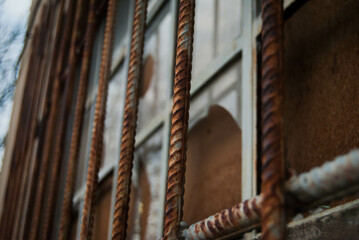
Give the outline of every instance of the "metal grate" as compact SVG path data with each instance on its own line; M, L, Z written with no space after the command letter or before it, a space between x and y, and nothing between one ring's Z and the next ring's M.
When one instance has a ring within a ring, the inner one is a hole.
M26 79L26 89L23 98L20 118L0 228L0 239L50 239L54 223L54 213L60 166L68 114L74 86L76 65L82 60L79 85L76 95L76 107L67 172L58 239L69 239L69 229L74 206L73 200L79 154L87 85L89 80L91 58L99 7L108 6L94 121L81 225L81 239L91 239L93 234L94 211L100 164L103 153L103 138L108 82L111 76L112 51L116 14L116 0L102 1L63 1L43 5L40 27L35 27L32 37L29 68ZM285 180L282 131L283 71L283 27L284 17L282 0L262 0L260 82L261 96L259 107L261 128L259 157L261 161L261 193L253 197L188 226L183 220L184 185L185 179L187 139L190 98L195 6L195 0L178 0L178 23L174 72L172 119L166 126L170 129L167 186L164 207L163 239L217 239L231 234L248 232L261 226L261 238L265 240L284 240L287 236L286 208L293 209L304 204L312 206L356 191L359 183L359 150L355 150L311 170ZM113 215L112 239L126 239L126 234L135 146L136 126L139 99L138 91L142 67L146 28L155 18L157 12L151 12L147 20L147 0L135 0L127 81L127 87L118 174ZM226 63L221 61L208 78L221 70ZM161 9L165 1L157 1L152 9ZM241 51L240 47L230 56L229 62ZM45 146L35 147L35 139L40 142ZM41 97L48 98L41 109ZM154 129L160 128L161 123L156 122ZM193 91L197 92L200 86L196 85ZM45 120L39 123L38 116ZM143 142L147 135L139 138ZM208 82L202 81L201 86Z

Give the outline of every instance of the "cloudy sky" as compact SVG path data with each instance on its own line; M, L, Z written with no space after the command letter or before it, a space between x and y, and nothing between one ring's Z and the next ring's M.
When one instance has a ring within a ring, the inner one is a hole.
M31 0L4 0L4 4L1 6L1 10L0 23L5 25L10 28L15 26L15 24L19 23L26 24L31 3ZM0 137L5 136L8 130L12 109L12 102L10 99L1 110L0 108ZM19 42L15 43L11 50L12 51L8 53L15 62L18 56L22 49L22 37ZM4 149L0 149L0 168L1 170L3 156L4 152ZM0 78L0 84L5 80Z
M11 22L15 22L22 18L26 17L27 19L27 14L29 10L31 2L31 0L5 0L4 7L4 17Z

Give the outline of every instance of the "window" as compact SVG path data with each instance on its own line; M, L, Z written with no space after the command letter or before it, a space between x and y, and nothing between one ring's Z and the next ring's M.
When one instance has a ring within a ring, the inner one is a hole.
M218 212L234 205L239 202L242 202L241 195L241 131L231 114L221 107L217 105L210 107L207 116L198 121L190 130L188 136L188 144L186 168L186 177L184 203L184 221L190 225Z
M274 38L279 34L261 34L262 28L275 29L277 18L261 22L261 0L196 0L194 38L186 162L183 205L183 221L191 227L180 230L181 237L208 232L215 235L231 234L223 238L258 239L258 223L266 211L276 207L264 205L266 189L281 200L286 199L291 212L286 214L288 239L352 239L358 232L359 197L357 185L341 189L348 182L358 184L359 161L353 163L346 160L359 156L359 152L338 159L344 163L339 171L332 165L326 165L321 170L313 169L359 146L359 84L356 78L359 74L359 21L357 0L314 0L310 1L284 0L284 76L282 86L267 84L266 77L277 71L266 67L276 54L268 53L267 37ZM167 184L167 176L170 142L177 26L178 22L178 0L149 0L148 4L142 66L139 87L139 100L127 235L127 239L160 239L163 233ZM134 0L118 0L111 67L108 85L103 151L99 173L95 210L93 239L111 239L111 234L116 191L130 54ZM17 190L16 182L21 179L23 170L20 166L31 166L26 176L35 188L38 172L47 165L41 163L42 146L53 132L59 133L58 128L45 133L43 126L36 126L23 134L27 139L13 141L16 149L23 144L9 171L10 176L9 195L4 210L7 222L0 225L0 238L15 238L29 233L31 229L25 225L36 215L40 216L39 230L46 221L44 210L32 211L33 202L40 203L53 190L44 183L44 193L36 195L25 185ZM87 176L104 35L107 0L97 0L96 5L96 31L90 63L90 71L83 116L75 191L68 239L79 239ZM46 113L50 101L46 99L52 92L39 90L40 111L21 109L20 127L41 124L51 126L60 122L62 117L47 124ZM50 109L53 117L54 108L66 106L66 131L61 135L64 157L68 159L75 104L68 106L56 102ZM65 180L66 161L62 161L58 192L57 207L50 225L52 237L57 237ZM285 182L277 177L282 168L273 167L271 162L262 164L266 159L278 157L279 146L283 146ZM265 111L271 108L263 99L277 100L283 96L283 112L278 117L271 112L264 118ZM346 196L339 199L319 199L332 189L326 185L334 184L335 196ZM65 19L74 2L64 1L63 9L57 9ZM268 132L281 124L283 128L268 141L262 140L269 136ZM275 182L270 187L262 186L261 174ZM21 191L24 195L24 207L11 213L22 201ZM261 124L273 116L275 124ZM85 7L78 13L84 17L89 9ZM264 152L273 146L278 147L269 154ZM31 99L31 93L25 92L24 100ZM59 89L60 98L68 97ZM277 40L270 39L271 44L277 45ZM337 177L348 173L347 179ZM268 165L276 170L267 172ZM285 198L281 194L282 182L284 190ZM227 233L227 223L233 228ZM242 223L246 229L236 229ZM4 236L1 232L11 226ZM46 150L54 147L51 141ZM179 175L171 174L171 181ZM279 88L283 93L274 94ZM271 75L271 81L279 75ZM19 234L11 235L19 228ZM268 4L263 11L271 9ZM262 51L267 54L262 60ZM44 131L38 136L35 131ZM78 87L78 76L74 88ZM277 15L270 12L270 18ZM273 11L280 9L277 5Z

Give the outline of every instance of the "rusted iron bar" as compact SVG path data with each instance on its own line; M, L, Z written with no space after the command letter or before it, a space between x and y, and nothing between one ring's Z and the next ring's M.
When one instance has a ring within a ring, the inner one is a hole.
M76 3L76 11L75 15L74 26L72 30L71 39L68 57L68 66L63 71L63 77L65 79L65 85L57 119L57 132L54 145L55 153L53 157L47 197L47 201L45 203L43 224L41 229L42 231L40 238L42 240L50 239L50 237L52 226L52 222L54 215L54 209L56 205L57 190L57 186L59 182L59 177L60 173L59 168L61 165L61 161L63 157L63 151L65 138L66 128L68 125L68 117L70 114L71 105L72 101L75 83L75 75L77 64L79 59L79 55L78 53L80 41L82 37L83 31L82 32L84 21L82 20L86 17L84 11L87 5L83 0L78 0Z
M1 224L1 229L0 233L1 239L9 238L10 231L12 230L10 226L11 221L10 218L13 213L11 210L14 203L14 196L16 189L16 180L17 174L19 170L19 159L21 158L20 153L24 144L25 139L24 137L24 133L26 129L27 121L30 111L29 105L35 84L34 78L29 68L27 78L23 95L22 105L21 109L21 113L16 136L16 141L11 161L10 171L8 179L8 183L5 198L6 196L3 212ZM38 53L38 47L37 49L39 38L39 29L36 27L33 33L32 48L30 59L35 60ZM30 65L32 67L31 62Z
M36 193L38 176L40 172L41 163L40 161L43 148L38 146L45 146L46 127L51 105L51 98L53 90L55 71L58 61L58 54L61 49L57 46L61 45L60 42L63 38L64 34L64 22L65 14L64 12L65 0L61 0L58 7L56 11L57 15L55 23L55 34L53 38L51 57L48 70L49 72L46 76L48 83L45 90L42 93L44 97L45 101L41 105L40 111L41 111L39 115L40 119L36 135L39 141L33 151L35 151L34 160L32 171L29 181L29 187L24 206L25 210L24 214L25 216L22 220L22 228L20 234L20 239L30 234L30 229L32 222L33 208L29 206L33 206L36 197Z
M340 156L335 159L298 176L294 176L285 183L286 192L302 203L310 203L324 198L341 190L347 189L359 184L359 148L344 155ZM223 211L198 222L183 230L181 236L186 239L215 239L234 232L251 228L260 222L260 216L264 206L263 199L263 194L243 202Z
M38 26L33 32L31 46L31 50L29 66L27 73L27 77L24 90L21 108L20 118L16 135L16 140L12 157L6 192L3 212L1 222L0 239L10 239L11 235L12 227L9 225L12 223L11 218L14 213L10 210L13 209L14 201L16 190L16 178L19 174L18 171L21 170L19 166L20 154L24 145L25 138L24 135L28 121L28 119L30 112L30 104L35 84L32 72L33 72L33 66L36 70L36 65L33 65L37 56L39 51L38 44L40 38L39 34L40 34Z
M138 89L141 73L141 68L143 57L143 52L147 10L147 0L136 0L135 4L131 43L130 58L128 73L125 107L120 154L117 183L114 215L112 235L112 239L117 240L126 239L126 234L130 196L131 179L133 164L134 151L136 128L138 105Z
M301 174L298 176L293 176L286 184L287 191L300 201L304 203L308 203L319 199L323 197L339 191L345 188L347 188L359 182L359 150L354 150L349 153L338 157L332 161L326 163L319 167L313 168L309 172Z
M282 144L282 89L281 85L283 80L283 5L282 0L262 0L262 50L261 87L262 97L261 101L262 129L261 141L262 187L261 189L263 197L262 218L262 238L265 240L284 240L286 235L285 226L285 213L284 209L285 201L283 188L284 180L284 166Z
M234 232L234 231L247 228L260 221L260 213L262 204L260 195L249 200L247 200L221 212L207 218L192 225L187 229L183 230L182 235L183 239L191 239L195 240L204 239L215 239L223 236L226 234Z
M101 60L98 89L96 101L93 127L89 161L85 195L81 226L81 239L83 240L92 238L94 215L94 208L98 182L98 174L103 152L103 141L104 125L106 108L108 85L108 80L110 76L110 72L112 57L112 53L114 33L114 28L116 16L116 6L117 0L109 0L107 12L105 32Z
M21 181L19 184L21 188L20 193L20 199L16 204L15 221L13 231L14 235L13 239L19 239L19 235L21 231L21 220L23 219L24 211L24 203L26 200L26 195L29 185L28 177L31 173L30 174L30 169L33 152L33 144L35 139L36 129L38 123L38 119L39 107L43 90L46 85L48 80L45 75L47 68L47 60L51 53L51 37L53 25L55 7L56 7L55 3L50 4L50 5L42 26L44 29L44 34L41 41L39 48L43 49L42 53L38 56L38 60L35 64L39 65L39 67L36 71L35 77L38 82L34 94L34 99L30 106L31 112L31 119L30 124L27 130L27 140L25 145L25 149L23 155L24 159L24 163L23 170L21 174Z
M170 142L169 159L165 212L164 239L179 239L180 230L180 223L182 219L185 172L185 168L187 144L187 137L189 110L190 87L192 63L193 41L195 4L195 0L180 0L179 9L179 17L177 37L176 63L175 68L174 90L173 99L171 130Z
M90 61L92 54L93 44L95 32L95 28L96 0L90 0L90 8L88 16L85 36L85 40L82 58L82 62L81 66L79 84L77 95L74 120L73 125L68 165L67 170L65 188L62 207L59 236L58 239L63 240L68 239L69 225L70 225L72 209L72 200L75 189L76 177L80 145L84 108L90 68Z
M35 46L36 52L31 61L34 61L36 67L32 69L28 77L29 77L32 82L31 87L25 90L25 91L30 93L25 95L25 99L27 107L25 120L20 137L22 141L20 148L16 150L15 157L13 160L16 166L15 175L12 181L14 182L14 186L12 190L13 194L11 198L9 209L10 214L7 221L6 231L8 234L6 239L17 238L12 235L17 234L16 230L18 223L21 205L20 204L23 197L23 191L25 183L24 178L28 170L27 164L28 160L26 154L28 150L31 152L28 145L31 140L31 132L34 120L36 122L36 105L39 94L43 80L41 74L42 69L44 68L43 63L43 55L46 55L47 49L47 41L46 37L49 32L48 18L50 14L51 8L46 3L41 10L42 22L40 23L39 38Z
M75 1L71 1L68 10L65 26L64 35L63 41L61 43L56 70L56 74L51 99L51 108L47 126L45 136L45 143L43 155L41 161L40 170L35 199L33 218L32 217L30 232L30 240L36 240L39 229L39 225L41 212L43 201L42 201L44 193L49 167L50 162L52 145L54 137L54 132L57 114L58 110L59 100L62 82L62 78L61 77L64 69L64 65L66 60L66 54L70 40L71 36L72 24L76 5L74 5Z

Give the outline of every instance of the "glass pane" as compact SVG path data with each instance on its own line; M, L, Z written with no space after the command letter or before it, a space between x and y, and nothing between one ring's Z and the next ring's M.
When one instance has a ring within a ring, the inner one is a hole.
M153 11L154 8L159 1L160 0L149 0L148 3L148 8L147 6L148 12L149 14L152 10Z
M172 60L168 58L168 53L174 49L172 49L173 43L169 41L171 40L171 34L168 33L171 31L171 16L167 14L162 18L160 23L151 33L146 35L146 39L144 53L144 63L142 80L140 86L140 96L138 120L138 129L140 130L152 120L155 116L163 111L167 104L172 78Z
M216 55L220 55L222 53L228 52L235 49L235 39L239 37L240 33L241 9L241 0L224 0L220 1L217 1L217 18L216 45Z
M194 36L193 62L193 68L192 72L194 77L207 65L210 63L214 56L214 30L215 0L197 0L196 3L195 15Z
M189 224L192 224L224 209L228 208L241 201L241 130L229 112L219 106L212 106L209 110L207 116L199 121L188 133L188 144L186 168L186 176L184 202L184 221Z
M71 218L70 223L69 240L76 240L77 228L78 228L79 220L79 215L77 211L75 212L73 212Z
M235 49L236 47L236 38L238 38L240 34L241 8L241 0L197 0L196 5L194 41L193 71L194 81L196 80L196 76L210 64L216 56L222 55Z
M241 109L240 93L241 89L241 62L242 61L238 60L229 66L224 71L219 74L211 81L207 87L194 97L191 101L190 114L189 113L190 121L190 126L191 126L200 119L207 114L207 111L210 105L216 104L221 106L231 113L232 117L236 120L239 125L241 125L240 109Z
M128 0L118 0L118 4L117 9L118 9L115 28L115 32L113 54L113 64L115 59L121 55L123 50L124 45L123 45L127 40L128 42L128 26L129 16L130 11L133 11L133 9L130 9L130 1Z
M112 175L107 177L100 183L98 191L98 198L96 199L95 206L95 215L93 229L93 239L107 239L109 233L108 233L110 221L111 207L112 185L113 179Z
M122 64L113 78L109 84L108 93L107 108L105 121L104 144L104 156L102 165L106 165L114 161L119 161L120 145L120 140L121 132L123 115L125 94L126 88L126 76L123 64Z
M161 239L161 227L156 219L160 219L163 215L160 211L162 202L160 198L162 170L161 167L161 151L162 147L163 131L159 130L142 145L136 152L136 159L138 160L136 164L134 174L133 187L131 190L133 198L131 199L130 210L131 215L130 217L131 221L129 224L129 233L130 239Z
M100 25L95 37L90 68L90 73L88 83L86 106L88 106L93 102L94 102L96 97L97 91L97 87L99 79L99 73L101 60L101 56L103 41L105 25L105 21L103 20Z
M81 189L82 186L84 186L86 180L87 166L88 161L89 157L91 140L92 135L92 129L94 118L95 104L92 104L89 109L86 110L85 115L83 120L81 142L80 148L78 168L77 171L78 171L76 179L76 188L74 189L78 190Z

